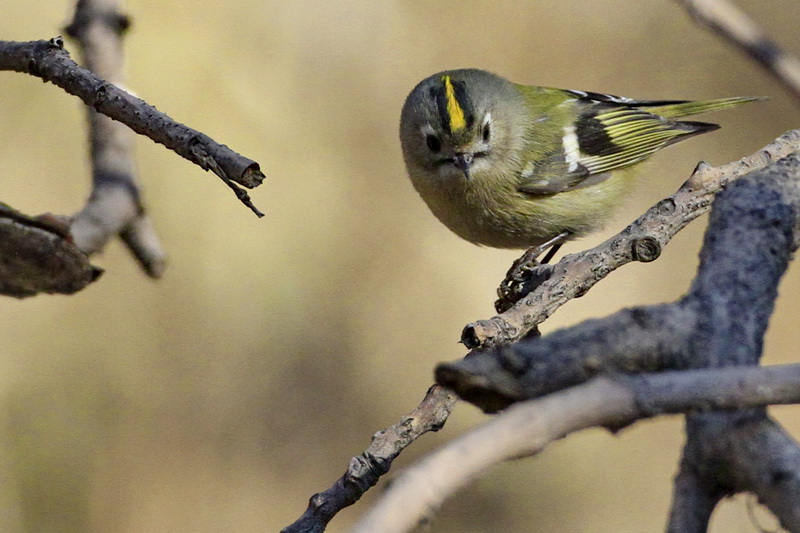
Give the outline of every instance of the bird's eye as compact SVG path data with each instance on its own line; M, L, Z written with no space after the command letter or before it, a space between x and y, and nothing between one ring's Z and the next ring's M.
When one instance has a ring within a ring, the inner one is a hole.
M491 123L487 122L483 125L482 132L482 138L484 142L488 143L491 137L490 124Z
M431 152L438 153L441 149L441 143L439 139L433 134L427 134L425 140L427 146Z

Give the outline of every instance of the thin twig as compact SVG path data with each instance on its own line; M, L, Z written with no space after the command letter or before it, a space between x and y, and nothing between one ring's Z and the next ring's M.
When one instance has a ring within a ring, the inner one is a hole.
M204 169L214 171L248 208L260 217L264 215L252 203L247 192L239 186L250 188L258 186L264 178L257 163L218 143L205 134L177 122L140 99L104 80L76 64L63 47L63 40L58 37L47 41L16 42L0 41L0 70L9 70L31 74L56 85L79 98L100 113L125 124L137 133L144 135L168 148Z
M119 235L148 275L155 278L161 277L166 267L166 255L151 220L144 211L141 200L141 187L137 182L133 152L133 132L127 127L87 107L89 117L93 174L93 189L88 201L82 210L73 217L71 231L75 243L88 255L101 251L112 237ZM74 18L67 28L67 33L79 42L86 67L97 75L115 84L123 83L123 69L122 36L131 24L129 18L120 12L118 0L78 0Z
M781 276L800 240L800 231L793 227L795 210L800 209L800 165L796 155L791 155L755 172L725 189L716 202L700 255L701 264L695 279L686 295L674 303L624 309L609 316L558 330L543 337L489 349L475 350L461 360L441 365L436 370L437 382L454 390L463 398L489 410L500 409L513 402L532 398L584 382L601 373L615 372L636 373L738 364L757 364L762 342L760 335L766 328Z
M457 400L453 393L441 387L434 385L428 391L424 399L418 407L406 415L396 424L375 434L371 444L364 453L352 459L345 474L330 488L311 497L307 510L297 521L283 529L281 533L320 533L324 531L329 521L342 509L353 504L389 470L393 461L405 448L422 435L430 431L437 431L442 428Z
M716 194L732 181L756 169L761 168L800 149L800 130L793 130L786 133L756 153L741 160L717 167L701 163L683 186L673 195L659 202L621 232L592 249L565 256L557 265L547 266L547 279L507 311L491 318L468 324L462 334L462 342L470 348L498 346L519 340L568 301L584 293L615 269L633 261L650 261L658 257L662 248L687 224L709 210ZM640 250L649 250L645 255Z
M750 367L663 373L655 375L635 376L598 377L588 383L538 399L516 404L487 423L449 443L411 467L395 480L382 498L353 528L352 533L398 533L411 531L450 495L489 468L505 461L537 454L552 442L574 432L591 427L621 428L641 419L668 413L683 413L699 409L737 409L774 404L791 404L800 402L800 364L777 367L757 368Z
M794 150L800 142L800 129L784 135L756 154L737 162L715 168L702 164L677 194L661 202L623 232L590 252L599 257L604 250L607 254L611 248L618 253L625 244L631 249L638 241L633 236L650 232L661 223L676 232L699 214L708 210L714 194L730 181L756 168L762 168L774 159L780 158ZM282 533L320 533L339 510L353 503L375 483L351 482L347 480L365 463L359 458L354 458L348 471L332 488L311 498L305 514L293 524L284 529ZM437 410L436 424L443 424L450 412L454 403L454 396L445 389L440 389L435 397L431 395L432 388L419 408L426 411ZM562 281L582 278L587 287L594 283L591 268L587 271L570 255L557 265L568 262ZM560 292L558 283L551 281L536 290L545 292L539 298L541 307L531 308L531 312L552 313L560 304L548 309L548 298L556 298ZM393 450L391 460L398 455L412 440L395 438L395 429L402 425L402 421L388 431L378 433L381 439L389 439L379 444ZM358 497L343 496L349 490L355 490ZM627 261L620 262L618 266L631 260L629 256ZM663 238L664 245L670 238ZM683 211L690 213L681 217ZM605 270L603 276L611 271Z
M66 218L47 214L34 217L28 216L0 202L0 277L0 294L20 298L34 296L40 293L50 293L71 294L80 290L99 278L103 271L89 263L87 256L70 240L70 229Z
M695 21L711 29L748 54L786 87L796 98L800 98L800 59L780 47L766 36L765 32L744 13L728 0L677 0L685 8Z
M757 366L762 355L764 337L777 295L779 283L800 243L800 150L734 182L716 197L706 233L697 274L687 294L674 303L627 309L605 318L588 321L538 338L492 349L473 351L463 360L438 367L437 382L454 390L464 399L491 410L584 383L595 376L703 368ZM704 532L709 507L721 497L745 491L755 492L789 531L800 531L800 446L760 409L745 410L751 404L727 404L720 400L728 393L721 393L702 410L687 416L687 442L678 480L694 480L692 485L676 485L670 531L697 533ZM659 411L664 395L692 395L688 389L681 394L677 385L668 390L650 389L635 402L640 409ZM764 394L770 386L780 396L784 368L762 385ZM701 389L711 386L700 381L687 385ZM742 380L741 391L750 390ZM715 378L724 383L724 373ZM716 411L721 408L738 410Z

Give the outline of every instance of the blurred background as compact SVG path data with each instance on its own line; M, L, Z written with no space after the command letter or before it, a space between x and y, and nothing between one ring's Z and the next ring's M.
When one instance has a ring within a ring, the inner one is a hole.
M396 131L405 94L421 79L441 69L472 66L492 70L517 82L605 92L649 99L764 95L771 100L708 116L724 128L656 155L635 195L603 233L565 246L566 254L597 244L678 187L701 159L717 165L751 154L786 130L800 126L798 103L747 58L692 22L676 1L504 1L501 8L482 1L373 0L317 1L236 0L216 2L129 0L125 6L134 23L126 42L128 87L157 108L259 162L268 179L251 196L267 217L259 220L215 177L142 137L137 146L144 198L171 258L163 280L147 280L117 241L93 262L107 270L100 281L77 295L0 300L0 530L11 532L276 532L300 516L311 494L329 487L378 430L392 424L422 399L437 362L461 358L466 351L456 342L465 323L493 315L494 290L518 252L477 248L457 238L435 220L405 177ZM673 417L641 423L614 436L598 429L573 435L534 458L498 467L446 504L431 530L444 533L513 532L635 532L664 530L683 434L681 419ZM90 192L84 109L77 99L30 76L0 72L0 200L30 214L77 212ZM544 333L628 306L672 301L684 293L694 274L705 218L680 233L655 263L625 266L542 325ZM52 38L71 17L73 2L1 0L0 39L21 41ZM765 364L796 362L800 333L796 325L800 272L795 264L786 276L766 344ZM783 47L800 54L800 4L796 0L738 1ZM444 430L419 440L396 461L393 472L486 419L475 407L459 405ZM776 526L772 517L759 511L754 525L744 496L726 501L713 516L713 532L752 532ZM377 497L380 487L335 519L328 531L344 532ZM794 435L800 434L800 409L787 407L771 410Z

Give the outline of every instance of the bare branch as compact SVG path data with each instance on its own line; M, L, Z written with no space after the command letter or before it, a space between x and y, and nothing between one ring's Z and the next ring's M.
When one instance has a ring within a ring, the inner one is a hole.
M281 533L320 533L324 531L329 521L342 509L353 504L389 470L393 461L405 448L422 435L430 431L437 431L442 428L457 400L453 393L434 384L427 392L425 397L419 406L401 419L398 423L375 434L371 444L364 453L352 459L345 474L330 488L311 497L307 510L297 521L283 529Z
M698 273L688 293L676 303L625 310L605 319L589 321L542 337L507 346L470 353L465 360L438 367L437 381L487 410L498 410L512 402L535 397L582 383L601 373L615 375L673 369L757 366L762 353L764 336L774 305L778 284L800 242L800 150L731 184L717 196L707 230ZM722 496L750 490L777 515L783 526L794 531L800 530L800 447L760 409L728 412L706 410L735 407L715 402L687 417L687 442L675 493L670 531L702 532L710 509ZM636 405L659 405L660 392L651 390Z
M687 440L675 488L668 532L683 533L706 533L698 516L702 516L722 497L745 491L752 492L780 521L782 526L790 531L800 531L800 446L776 423L767 417L763 408L733 412L700 412L687 414ZM691 491L687 491L686 476L694 479L695 483Z
M417 463L396 479L383 497L353 529L352 533L397 533L410 531L417 526L450 495L490 467L504 461L534 455L551 443L573 432L592 427L621 428L637 420L662 414L714 409L738 409L771 404L800 403L800 364L766 368L750 367L663 373L659 375L599 377L588 383L538 399L517 404L487 423L453 441Z
M626 309L604 319L593 320L557 331L547 336L493 349L474 351L460 361L437 367L437 382L454 390L462 397L488 410L497 410L512 402L531 398L583 382L600 373L617 372L634 373L676 369L756 364L761 355L762 339L777 293L777 286L800 239L797 214L800 210L800 161L797 155L787 157L736 182L718 196L707 232L697 276L688 293L674 304Z
M796 98L800 98L800 59L781 48L766 36L762 29L732 3L727 0L678 0L690 14L695 21L711 29L745 52L760 64L789 90Z
M629 250L643 238L651 238L648 233L659 236L665 244L673 233L698 215L697 210L707 211L714 194L732 180L755 168L762 168L772 161L797 149L800 142L800 131L787 133L760 152L738 162L716 168L701 165L676 195L661 202L619 235L589 253L600 258L603 252ZM310 532L319 533L338 510L353 503L355 499L328 496L332 494L344 493L352 471L364 462L356 457L348 472L329 490L313 497L305 514L296 522L285 529L283 533ZM461 373L461 362L447 366L462 374L458 379L460 394L473 401L463 376L475 370L476 382L483 380L482 393L487 397L480 403L484 408L495 409L508 405L510 396L518 400L526 396L522 393L515 395L503 390L498 381L473 367ZM663 328L654 330L647 330L650 341L649 353L660 353L654 346L662 345L676 348L676 339L696 325L691 319L686 323L678 310L672 320L666 315L652 318ZM556 377L551 373L543 373L560 387L582 382L614 365L612 359L588 357L587 362L577 361L578 374ZM688 366L677 363L686 359L640 360L625 357L625 349L620 349L616 368L634 372ZM565 274L552 278L568 285L576 280L589 286L596 281L590 268L574 259L583 255L567 256L556 268L561 268L566 263ZM437 424L443 424L453 406L453 396L444 390L440 390L441 397L426 396L424 410L438 409ZM540 308L528 307L532 312L551 313L558 305L549 310L547 297L560 298L563 290L556 281L549 281L537 290ZM474 360L488 361L502 372L512 371L519 362L513 351L507 351L501 365L490 357L470 357L462 363L469 364ZM378 434L383 438L391 437L392 460L411 441L402 441L392 431ZM570 357L563 358L564 350L558 350L560 357L553 367L560 365L567 374L571 373ZM620 320L628 320L631 326L645 330L648 321L634 315ZM606 329L617 333L614 337L618 342L627 338L620 323ZM658 224L669 227L671 232L664 238ZM371 485L358 484L359 498ZM631 343L642 342L643 335L634 335ZM500 399L497 403L491 403L491 394L497 394ZM329 499L338 503L328 508ZM566 339L565 346L573 345L573 341ZM552 335L539 340L547 342ZM645 235L637 241L635 235ZM586 368L594 371L585 373ZM486 352L474 352L479 355Z
M699 472L703 468L697 469L685 455L678 474L675 479L671 512L667 533L707 533L709 521L716 506L725 494L720 490L716 490L716 484L713 480L709 480Z
M83 102L100 113L125 124L137 133L144 135L161 144L204 169L213 171L232 189L240 200L259 216L264 216L252 203L247 192L238 185L250 188L258 186L264 178L257 163L216 142L208 136L175 121L138 98L98 77L88 70L77 65L63 48L61 37L46 41L18 42L0 41L0 70L11 70L35 75L60 87L69 93L79 97Z
M80 290L100 277L103 271L91 265L87 257L70 239L67 221L52 215L43 215L36 217L29 217L5 205L0 203L0 277L0 294L21 298L32 296L41 293L51 293L71 294Z
M501 315L466 326L461 340L470 348L500 346L524 338L566 301L584 293L611 271L631 261L653 261L673 236L695 218L708 211L716 194L733 180L797 151L800 132L793 130L749 158L714 169L702 163L676 194L660 202L622 233L590 251L570 256L554 267L543 267L533 274L531 284L498 305ZM527 370L539 382L539 389L516 382L510 386L514 393L524 390L516 399L526 398L587 380L604 371L641 372L706 365L710 361L696 362L688 361L690 335L698 324L696 309L687 312L688 302L682 302L684 309L674 306L628 311L617 317L613 325L609 322L594 328L617 340L613 357L586 356L594 348L608 348L608 342L599 342L583 351L583 356L562 359L540 375L534 357L521 356L515 349L496 352L504 355L493 360L499 371L517 376ZM464 470L464 443L459 440L440 453L452 452L451 461L435 465L427 461L408 475L419 483L394 484L390 494L401 493L393 500L396 505L374 509L355 531L404 531L415 526L440 502L447 490L438 483L450 483L452 489L465 483L483 467ZM715 472L707 478L683 469L678 479L670 531L703 531L716 504L725 493ZM485 431L486 439L474 447L489 466L496 459L498 445L505 446L505 435L513 443L516 438L521 447L503 458L516 457L523 450L538 449L537 437L520 430L521 422L528 422L545 431L552 430L555 438L562 434L552 429L571 420L563 405L548 420L542 412L530 413L507 425L505 433L493 425ZM794 60L760 35L748 50L797 93ZM746 341L742 352L723 359L718 349L708 352L715 364L757 362L764 322L756 319L758 326L742 325L743 332L731 331L731 343ZM495 398L481 398L483 408L503 408L514 395L485 373L473 372L474 386L485 394L496 394ZM673 395L679 402L686 399L671 383L662 391L649 390L634 407L649 416L658 412L659 394ZM764 500L778 492L752 481L775 466L766 461L753 460L755 474L741 484L755 491ZM704 408L738 408L749 405L741 396L731 396L731 405L725 405L720 394L712 395L696 407ZM615 405L608 397L596 402L582 398L574 404L598 416ZM590 383L535 401L540 406L557 397L562 399L603 381L596 377ZM784 442L773 450L777 462L783 461L798 449L794 443ZM688 383L685 392L690 395L720 381L715 375L706 383ZM470 393L462 375L451 380L438 375L442 383L459 383L459 393L469 398ZM656 354L649 358L630 356L624 341L635 329L650 336L632 335L633 355ZM800 492L789 488L788 493L776 498L775 509L797 498ZM563 337L557 351L552 344L546 351L561 354L575 343ZM725 418L720 430L729 443L733 418ZM793 524L790 510L777 513L784 524ZM796 399L796 381L791 381L783 392ZM614 427L628 423L618 416L605 424ZM767 429L764 437L775 441L777 432ZM698 442L698 433L693 430L689 433L690 442ZM459 373L466 368L456 364L449 368ZM726 385L734 390L743 385L735 381ZM480 360L490 360L477 352L470 354ZM738 465L733 456L725 464ZM449 478L442 482L437 473ZM653 329L654 322L663 327ZM773 378L761 376L768 382Z
M144 211L141 201L140 187L137 183L133 152L133 132L127 127L87 107L89 117L93 174L93 189L87 204L72 220L71 233L78 247L90 255L103 249L112 237L119 235L150 277L160 278L166 266L166 255L151 221ZM67 28L68 34L77 40L81 47L84 62L90 71L114 84L122 84L124 57L122 51L122 36L130 24L129 18L119 11L118 0L79 0L73 20Z
M620 233L594 248L580 253L567 255L556 265L543 267L538 276L547 279L501 315L466 325L461 341L470 348L498 346L521 339L569 300L583 294L612 271L634 260L649 261L657 258L661 250L675 234L696 218L709 210L715 196L725 185L754 170L761 168L800 149L800 130L794 130L784 134L758 152L739 161L716 167L701 163L690 178L674 195L659 202ZM650 250L643 255L641 250Z

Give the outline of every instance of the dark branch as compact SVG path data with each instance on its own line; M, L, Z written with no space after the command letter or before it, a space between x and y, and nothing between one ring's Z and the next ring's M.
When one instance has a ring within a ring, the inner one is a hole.
M516 401L532 398L583 382L601 373L636 373L675 369L714 367L736 364L756 364L761 354L762 339L777 293L777 286L800 239L796 215L800 204L800 161L797 156L791 156L735 182L718 196L707 233L697 277L687 295L674 304L628 309L604 319L592 320L553 333L547 336L493 349L472 352L464 360L439 366L436 373L438 383L453 389L462 397L487 410L496 410Z
M420 405L394 425L375 434L371 444L364 453L352 459L345 474L330 488L311 497L307 510L297 521L283 529L281 533L320 533L324 531L329 521L342 509L353 504L389 470L393 461L405 448L422 435L430 431L437 431L442 428L456 402L456 396L449 391L434 385L429 390Z
M800 242L800 150L733 183L717 196L710 218L697 275L687 295L674 304L624 310L606 319L591 321L537 339L471 353L464 361L439 366L436 380L486 410L496 410L516 401L532 398L580 384L600 374L619 376L673 369L735 367L724 372L735 372L749 366L753 372L764 372L764 394L770 386L777 397L783 395L784 378L793 379L795 370L756 369L763 350L763 339L774 305L778 284ZM739 398L727 403L722 392L687 418L687 442L675 492L669 531L703 532L710 510L722 496L750 490L775 513L785 528L800 532L800 447L760 410L717 411L713 409L753 407ZM669 390L648 389L636 402L638 411L646 412L671 409L662 403L664 395L692 395L691 388L715 387L712 382L695 382L686 389L672 384ZM731 374L706 370L721 386ZM727 385L746 387L744 378ZM661 378L662 374L638 378L647 380Z
M166 255L151 221L142 204L140 186L137 182L133 151L134 134L128 127L87 107L90 129L93 188L87 204L72 218L71 231L74 240L83 251L90 255L102 250L112 237L119 235L147 274L155 278L161 277L166 267ZM124 56L122 52L122 37L130 25L129 17L119 12L116 0L79 0L73 20L67 29L68 34L79 42L84 64L96 75L115 84L123 83Z
M692 462L697 457L693 454L689 455L685 454L681 466L680 471L675 480L670 518L667 533L706 533L711 516L716 506L725 495L723 491L718 489L717 485L712 476L705 476L701 472L705 470L704 465L696 465Z
M37 217L29 217L3 204L0 205L0 294L21 298L43 293L71 294L82 289L102 275L102 270L91 265L86 255L69 239L69 227L66 221L52 215L44 215Z
M600 276L591 268L610 260L603 255L620 255L620 250L633 249L640 238L651 239L652 234L660 236L666 244L673 232L662 238L662 225L676 231L709 207L714 196L725 184L755 168L760 168L800 148L800 131L787 133L758 153L735 163L716 168L700 165L692 177L675 196L660 203L622 233L594 250L564 259L555 267L563 269L558 277L568 288L554 281L548 281L522 302L516 310L496 318L514 320L517 327L522 319L534 324L540 322L572 296L573 286L587 288L608 273L609 269L599 268ZM363 461L366 454L353 460L348 471L331 489L313 497L306 512L298 521L284 529L284 533L309 532L320 533L338 510L351 504L369 488L373 482L363 483L363 479L372 478L377 469L366 468L367 475L355 474L356 482L350 483L348 479L360 470L363 464L370 465L373 461ZM620 371L633 373L673 367L691 367L691 363L675 349L671 357L660 355L653 359L628 358L622 349L615 359L603 359L604 352L583 360L578 356L562 358L561 375L555 381L562 383L579 383L614 366ZM652 319L665 328L647 333L655 336L643 341L640 334L631 339L631 346L649 343L650 349L662 353L658 346L675 348L675 339L694 327L693 321L683 322L685 318L679 311L668 311L665 306L664 315ZM510 393L502 388L490 373L484 373L471 385L462 378L477 368L449 365L455 373L460 374L459 383L465 389L472 385L491 397L486 402L489 408L498 408L527 395L522 388L512 383ZM478 351L474 358L501 373L516 374L527 365L524 357L518 357L514 351L504 351L505 358L481 357ZM454 396L441 389L436 393L441 397L428 395L423 403L425 411L437 410L436 424L443 424L452 408ZM397 435L396 430L401 425L377 434L392 451L391 456L381 455L393 459L410 441ZM624 328L625 322L631 330L645 331L647 320L634 312L629 316L619 318L616 328ZM500 327L500 335L492 338L495 343L501 337L508 339L524 337L527 330ZM626 334L619 329L608 336L620 342L626 338ZM561 349L573 343L565 336L560 344ZM551 390L549 383L542 383L542 390ZM355 490L356 498L347 495L348 490ZM551 335L539 342L550 343ZM463 363L471 365L473 357ZM537 378L531 374L531 382Z
M619 375L611 377L598 377L587 383L540 398L516 404L485 424L449 443L411 467L395 480L382 498L353 529L351 533L400 533L412 530L450 495L489 468L504 461L538 454L551 443L573 432L592 427L621 428L638 420L666 413L683 413L717 408L744 409L775 403L787 404L800 402L800 364L768 368L746 367L676 372L642 376ZM682 524L703 524L723 492L710 497L701 480L684 478L681 485L684 496L695 502L702 500L702 506L693 506L693 522L686 520ZM783 499L798 502L793 491ZM671 530L684 532L705 531L699 529ZM768 449L775 454L780 456L780 450Z
M641 244L644 239L650 252L644 260L652 260L675 234L696 218L709 210L715 196L725 185L754 170L761 168L800 149L800 130L793 130L785 134L754 154L737 161L715 168L701 162L689 179L674 195L659 202L633 223L617 235L594 248L580 253L567 255L556 265L544 265L542 272L533 272L532 277L545 280L503 313L486 320L482 320L466 325L461 341L469 348L498 346L520 340L569 300L583 294L612 271L634 260L641 260L636 251L642 248Z
M768 418L763 408L736 412L693 413L687 417L687 440L679 478L687 471L695 473L702 481L693 500L674 496L669 531L682 532L705 532L705 529L682 529L698 511L704 509L704 500L746 491L754 493L760 502L772 511L788 531L800 531L800 446L777 424ZM765 382L766 387L773 386Z
M727 0L678 0L695 21L709 28L740 49L757 62L788 89L796 98L800 98L800 59L786 51L769 38L760 27L753 22L747 15Z
M239 185L249 188L257 187L264 178L257 163L218 143L206 135L177 122L140 99L101 79L88 70L77 65L64 49L61 37L47 41L17 42L0 41L0 70L9 70L31 74L60 87L100 113L125 124L137 133L144 135L172 150L205 170L212 170L234 191L239 199L259 216L264 216L251 202L248 194Z

